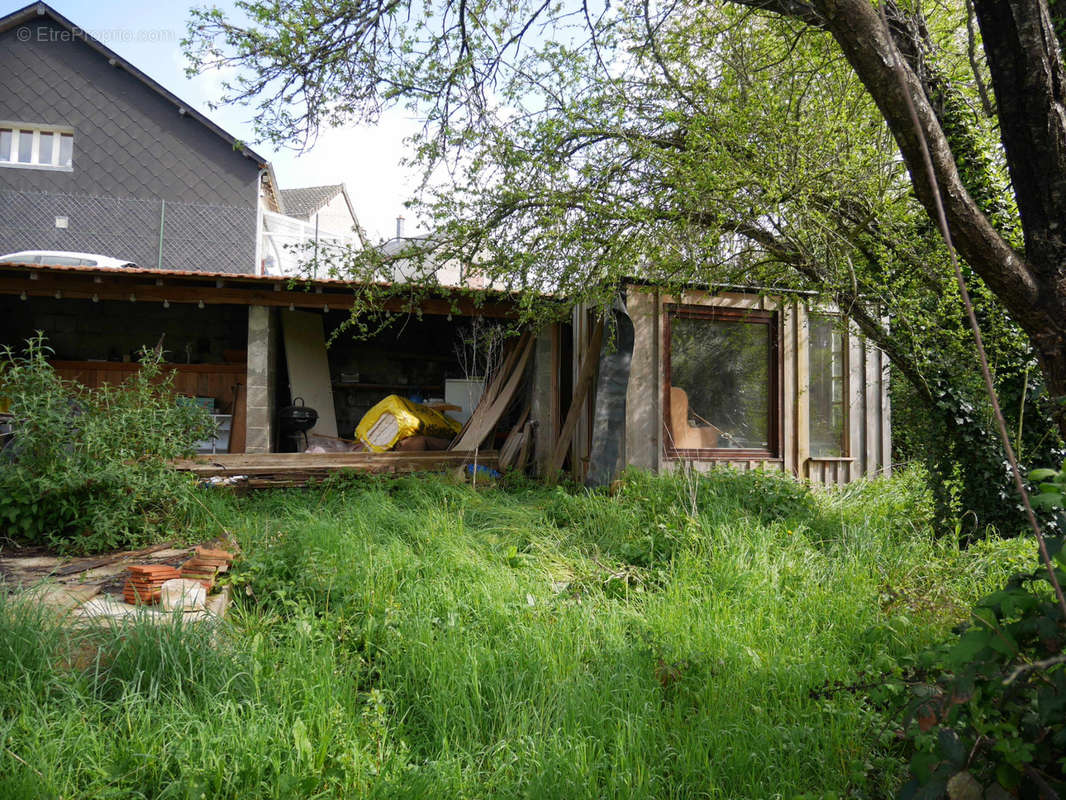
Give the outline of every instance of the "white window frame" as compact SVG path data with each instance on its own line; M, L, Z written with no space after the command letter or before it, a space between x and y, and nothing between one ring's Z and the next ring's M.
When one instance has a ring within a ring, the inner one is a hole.
M71 165L59 164L62 136L67 135L73 137L75 132L72 127L19 122L0 120L0 129L12 131L10 151L6 154L7 160L0 159L0 168L14 168L69 172L73 171L73 143L72 141ZM53 134L60 137L53 147L51 163L46 164L38 163L41 134ZM32 133L32 140L30 162L18 162L19 142L26 130Z

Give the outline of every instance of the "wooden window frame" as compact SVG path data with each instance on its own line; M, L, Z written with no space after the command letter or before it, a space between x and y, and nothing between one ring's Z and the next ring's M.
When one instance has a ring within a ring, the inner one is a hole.
M809 458L814 461L834 461L849 462L854 461L851 428L851 385L850 370L851 364L850 341L851 331L841 331L842 341L841 351L842 363L842 380L841 385L842 395L843 433L841 439L842 455L835 456L814 455L810 440L812 413L808 406L807 421ZM808 324L817 317L835 324L842 316L837 312L807 311ZM810 337L808 337L807 373L806 390L810 395L812 375L810 368Z
M664 377L662 389L662 419L665 457L669 459L700 461L780 460L784 451L782 436L782 412L783 406L781 373L780 318L778 312L759 309L696 305L664 304ZM727 322L766 325L769 333L769 345L767 350L769 383L768 426L768 441L773 445L769 448L720 448L680 449L673 447L670 425L671 351L672 324L675 317L701 319L710 322Z

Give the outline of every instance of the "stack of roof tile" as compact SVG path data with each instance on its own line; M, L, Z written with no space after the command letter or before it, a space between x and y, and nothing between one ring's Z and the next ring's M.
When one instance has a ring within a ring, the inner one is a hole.
M124 599L128 604L139 605L156 604L160 600L162 584L167 580L182 577L176 568L166 565L132 565L128 568L131 574L124 587Z
M180 572L182 578L199 581L209 593L212 590L218 573L227 571L234 557L230 552L222 550L214 550L198 546L193 557L182 565Z

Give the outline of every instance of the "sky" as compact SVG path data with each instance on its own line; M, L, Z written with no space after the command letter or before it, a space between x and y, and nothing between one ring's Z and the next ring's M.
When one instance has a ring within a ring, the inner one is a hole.
M135 2L131 0L47 0L58 11L238 139L250 144L255 151L272 162L282 189L344 182L359 220L374 242L395 236L397 215L407 216L405 234L418 232L410 215L402 206L417 186L417 172L399 165L405 153L404 139L417 129L418 123L401 111L386 112L376 126L352 126L321 131L315 146L304 154L256 141L250 121L251 108L228 105L212 111L208 104L221 98L221 75L209 72L192 78L185 77L185 60L179 44L185 33L190 8L201 3L178 0L171 2ZM0 17L25 6L30 0L0 0ZM225 9L230 3L218 0L214 4Z

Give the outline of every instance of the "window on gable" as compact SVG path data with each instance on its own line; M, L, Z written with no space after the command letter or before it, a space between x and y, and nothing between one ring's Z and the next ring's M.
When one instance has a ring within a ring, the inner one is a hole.
M751 454L772 457L777 455L779 430L777 318L774 313L756 310L700 307L675 307L669 315L665 409L668 452L677 455L727 458Z
M812 458L841 457L847 456L847 422L846 363L843 334L832 317L810 315L808 329L810 444L810 453Z
M11 123L0 123L0 167L19 167L68 171L72 170L74 132L69 128Z

